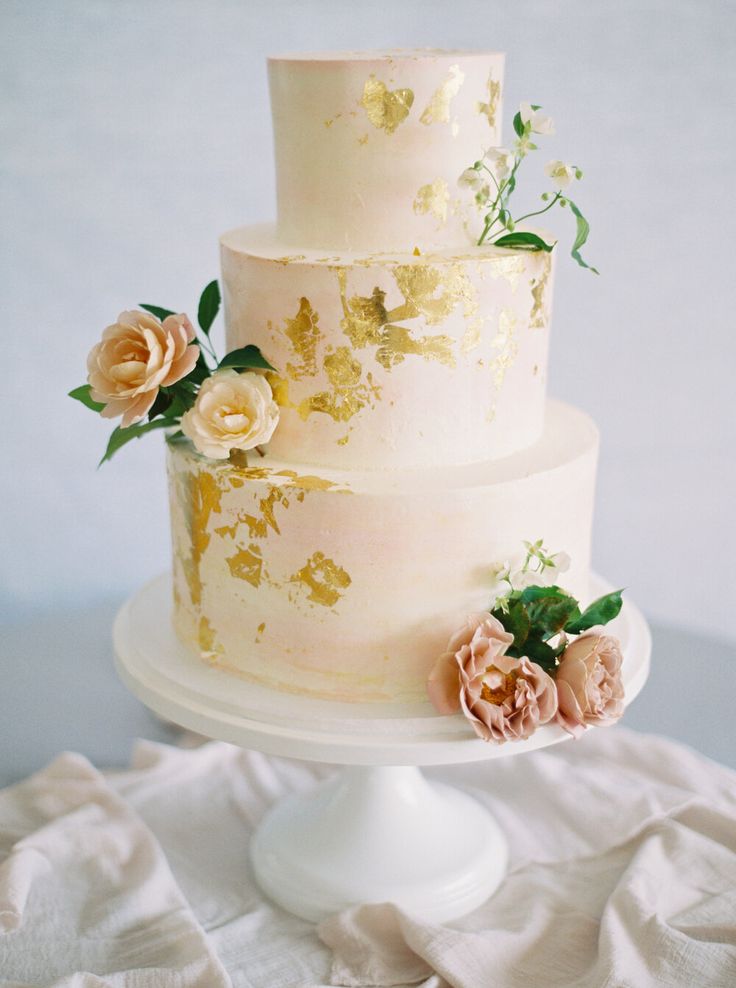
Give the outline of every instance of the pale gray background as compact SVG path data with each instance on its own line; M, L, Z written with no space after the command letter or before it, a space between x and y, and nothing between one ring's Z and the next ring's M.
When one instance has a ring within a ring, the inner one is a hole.
M17 777L63 747L82 749L102 763L123 761L128 738L163 730L115 683L107 634L115 608L127 594L168 565L168 523L161 443L153 437L133 445L98 472L94 470L110 427L63 395L85 378L84 358L104 326L122 309L144 301L193 312L200 287L218 274L217 235L229 227L274 215L274 185L265 55L279 51L394 46L490 47L507 51L506 135L513 107L523 98L542 103L558 122L548 155L576 161L587 173L577 195L593 226L588 254L603 273L598 279L559 257L550 390L594 414L603 432L593 562L613 583L624 584L656 625L656 666L650 687L628 716L628 723L682 737L718 758L736 762L729 696L734 692L734 508L736 493L733 394L736 360L734 250L736 8L732 2L551 0L406 2L165 2L4 2L0 3L2 303L2 611L5 624L0 713L0 760L4 778Z

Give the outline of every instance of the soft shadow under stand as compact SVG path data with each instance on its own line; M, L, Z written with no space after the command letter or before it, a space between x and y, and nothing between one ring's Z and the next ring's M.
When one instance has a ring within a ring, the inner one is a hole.
M510 756L555 744L570 737L556 725L540 727L529 740L500 746L479 741L463 716L440 716L427 704L353 704L319 700L270 690L207 665L176 638L170 621L161 619L171 611L171 578L167 574L152 581L124 604L113 625L118 672L129 689L158 714L202 735L272 754L345 766L310 792L283 797L264 818L251 843L250 854L258 884L269 897L284 908L308 920L318 920L350 904L390 901L430 921L443 922L460 916L479 906L500 884L507 868L507 844L503 834L487 808L465 791L425 780L419 766L481 761ZM628 600L610 630L621 639L627 703L643 688L649 669L651 642L646 621ZM596 577L591 585L595 597L611 589Z

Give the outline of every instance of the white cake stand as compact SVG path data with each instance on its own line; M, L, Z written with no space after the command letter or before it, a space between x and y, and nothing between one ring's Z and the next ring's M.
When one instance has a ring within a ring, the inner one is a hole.
M116 617L113 634L118 672L129 689L158 714L203 735L272 754L347 766L309 792L283 798L264 818L251 843L251 858L258 883L269 897L289 911L309 920L317 920L353 903L390 901L430 921L443 922L460 916L480 905L499 885L507 868L507 842L490 813L471 794L426 780L417 766L479 761L509 756L555 744L570 737L557 725L540 727L529 740L500 746L479 741L462 716L440 716L427 704L352 704L312 699L270 690L207 665L177 640L171 625L171 580L167 574L152 581L125 603ZM621 640L625 659L623 669L627 703L639 693L648 675L651 645L647 624L635 606L628 602L610 627ZM596 597L610 589L596 577L591 588Z

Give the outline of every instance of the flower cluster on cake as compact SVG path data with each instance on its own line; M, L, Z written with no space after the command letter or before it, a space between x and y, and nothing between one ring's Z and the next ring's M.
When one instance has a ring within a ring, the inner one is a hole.
M524 102L513 116L514 144L501 144L503 57L500 53L416 51L271 58L279 223L233 230L221 238L226 353L219 359L210 335L223 298L216 280L201 293L195 325L183 312L147 304L121 314L88 355L88 381L70 394L105 418L118 419L102 461L133 439L162 428L167 439L174 555L174 624L178 637L210 664L276 689L357 703L431 701L440 713L463 712L480 738L497 743L527 738L538 726L555 721L571 733L617 720L623 709L620 647L602 628L621 608L621 593L608 594L583 610L577 601L587 599L597 430L584 413L545 397L555 237L528 224L560 207L576 220L571 255L580 266L590 227L569 191L583 177L580 167L552 158L539 208L519 214L511 203L525 161L556 128L539 105ZM519 564L488 570L493 560L512 559L529 533L545 535L528 546ZM545 544L565 546L570 557L548 554ZM555 578L566 568L564 590Z

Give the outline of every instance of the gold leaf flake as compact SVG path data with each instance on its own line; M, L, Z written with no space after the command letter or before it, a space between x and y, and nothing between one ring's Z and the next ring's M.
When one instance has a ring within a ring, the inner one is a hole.
M286 320L282 331L289 340L294 351L300 358L300 364L287 363L286 368L287 373L291 379L297 380L305 376L314 376L317 372L316 349L322 337L318 324L318 316L306 297L301 297L299 305L299 309L296 316Z
M530 315L530 328L545 328L548 321L548 315L545 302L547 285L550 277L552 260L550 254L544 253L540 261L542 270L538 278L531 278L531 291L533 303Z
M450 102L457 94L465 78L464 74L456 64L449 68L449 75L439 88L435 91L428 104L423 111L420 117L420 123L427 125L438 123L446 123L450 121Z
M305 421L313 412L320 412L328 415L338 422L347 422L363 408L380 397L380 390L373 382L372 374L368 374L365 381L362 380L362 365L356 360L348 347L338 347L335 351L324 358L324 367L332 388L310 396L302 401L298 407L299 414Z
M518 345L515 338L517 320L512 308L503 308L500 313L498 331L492 342L493 348L498 351L491 364L494 375L494 381L497 391L502 387L508 369L514 364L518 351Z
M261 548L252 542L247 548L240 550L226 559L230 572L233 577L247 582L256 589L260 586L263 573L263 560Z
M210 516L221 512L221 491L214 476L205 470L188 472L183 482L184 487L181 499L184 506L185 522L189 536L190 553L181 560L192 603L196 608L201 604L202 586L200 574L200 565L202 557L210 543L210 534L207 530Z
M382 129L388 134L394 133L397 128L407 117L414 100L414 92L410 89L398 89L391 92L383 82L371 75L366 82L360 103L363 107L371 124L378 129Z
M206 660L215 663L223 653L223 648L217 640L215 631L207 617L203 615L200 617L198 631L198 640L201 657Z
M309 592L307 600L325 607L332 607L343 596L344 592L350 585L352 581L347 571L335 563L333 559L325 557L324 553L317 551L310 557L302 568L292 576L290 582L302 584Z
M468 324L460 344L460 348L462 352L467 353L477 348L481 342L481 338L480 334L483 324L483 320L479 318L470 321Z
M487 102L477 102L477 111L481 114L486 116L490 127L493 128L496 126L496 114L501 93L501 89L500 82L493 79L492 75L489 75L487 84L488 92Z
M447 183L443 178L437 178L432 183L424 185L418 189L413 205L414 213L423 214L431 213L443 223L446 222L449 198L449 191Z

